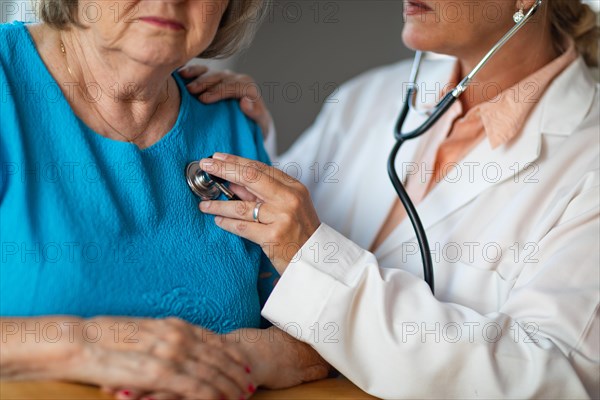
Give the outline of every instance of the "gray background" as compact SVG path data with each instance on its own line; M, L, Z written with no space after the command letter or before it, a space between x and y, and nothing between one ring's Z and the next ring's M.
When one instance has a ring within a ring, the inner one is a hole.
M278 151L284 151L312 123L326 97L338 86L350 78L373 67L390 63L412 56L401 41L403 1L399 0L339 0L335 1L295 0L275 0L269 14L260 29L250 49L234 59L231 66L234 70L247 73L254 77L261 88L263 97L272 113L276 124L277 131Z

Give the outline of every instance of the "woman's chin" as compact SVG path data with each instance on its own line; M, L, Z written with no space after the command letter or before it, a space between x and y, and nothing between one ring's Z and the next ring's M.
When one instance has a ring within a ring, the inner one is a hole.
M402 40L406 47L415 51L423 51L438 52L442 47L437 39L429 35L428 35L421 29L415 29L405 28L402 34Z
M141 46L140 47L126 52L131 59L136 61L141 64L151 67L158 68L170 66L176 66L185 64L188 60L179 53L172 51L173 47L164 49L157 49L150 46L145 47Z

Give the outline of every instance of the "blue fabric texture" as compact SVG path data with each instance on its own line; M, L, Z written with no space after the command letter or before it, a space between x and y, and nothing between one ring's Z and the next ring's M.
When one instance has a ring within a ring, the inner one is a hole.
M277 274L258 246L217 228L213 218L198 211L198 200L188 188L184 173L187 163L220 151L268 162L259 128L242 114L235 100L205 106L187 93L181 78L175 75L182 98L178 118L172 130L151 147L141 150L133 144L107 139L94 132L76 116L40 57L24 23L0 24L0 161L2 168L0 187L1 254L0 283L0 316L74 315L78 316L117 315L160 318L174 316L221 333L244 327L259 327L261 296L268 296Z

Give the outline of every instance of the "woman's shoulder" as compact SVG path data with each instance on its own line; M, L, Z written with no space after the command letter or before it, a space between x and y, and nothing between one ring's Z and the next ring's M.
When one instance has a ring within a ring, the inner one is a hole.
M340 88L340 94L352 96L357 93L374 92L374 93L387 94L396 98L405 91L408 84L413 62L412 60L403 60L392 64L385 65L374 68L362 73L343 84ZM456 62L454 58L437 56L431 57L423 61L419 77L419 81L435 81L447 78Z
M341 85L326 101L323 112L342 126L353 125L361 118L370 119L371 114L384 115L396 115L400 108L409 85L412 66L412 60L404 60L388 65L380 66L362 73ZM427 60L423 62L419 76L419 84L423 92L430 93L434 92L439 93L440 85L431 82L443 82L450 74L455 63L455 59L445 58L443 59Z
M268 158L264 149L262 134L258 125L244 114L237 99L227 99L209 104L203 103L194 96L190 95L187 91L182 91L184 96L188 97L189 106L186 124L194 129L186 129L189 135L207 145L227 146L239 155L267 162ZM206 143L207 139L211 144Z
M252 128L253 122L245 116L240 107L238 99L226 99L213 103L204 103L189 93L185 92L186 97L190 97L189 111L191 119L200 119L212 126L217 127L226 127L231 126L231 124L244 126Z
M22 46L27 41L26 28L24 23L17 20L16 22L0 24L0 58L5 61L8 59L17 55L19 51L23 51Z
M242 140L249 140L254 141L258 128L257 124L251 119L245 115L241 109L238 99L226 99L210 104L202 104L201 106L206 108L207 112L214 116L216 124L220 126L223 129L227 129L239 133L237 139ZM195 102L200 103L196 98Z
M4 39L7 36L15 33L16 32L21 32L24 28L25 30L25 25L23 22L19 21L13 21L15 22L5 23L0 23L0 38Z
M37 46L35 41L38 37L42 43L45 36L42 31L43 27L39 24L27 24L17 21L12 23L0 24L0 69L10 77L9 71L13 71L14 79L25 79L24 74L33 65L35 65L35 59L38 55Z

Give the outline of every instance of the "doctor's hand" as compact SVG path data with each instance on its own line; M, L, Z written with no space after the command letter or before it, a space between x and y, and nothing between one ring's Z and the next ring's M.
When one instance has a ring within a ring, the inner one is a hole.
M180 75L187 79L193 79L186 87L190 93L197 95L199 100L207 104L214 103L224 99L239 99L240 108L247 116L258 124L262 131L265 140L273 123L271 115L262 98L260 88L250 76L242 74L237 74L228 70L220 71L210 71L206 66L200 65L188 65L179 70Z
M308 189L297 180L277 169L256 161L227 154L215 153L212 159L204 159L200 161L200 167L207 172L231 182L230 189L240 197L241 201L204 201L200 203L200 210L205 213L215 215L215 223L223 229L260 245L279 273L283 273L294 256L320 225L320 221L312 203ZM256 213L259 217L255 220Z

